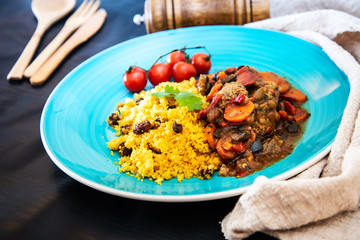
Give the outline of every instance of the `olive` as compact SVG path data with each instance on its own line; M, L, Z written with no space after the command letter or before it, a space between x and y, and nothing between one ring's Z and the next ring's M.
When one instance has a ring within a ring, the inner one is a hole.
M297 124L293 123L292 123L288 125L287 124L286 128L289 133L295 133L299 131L299 126Z
M262 144L260 140L255 140L257 141L254 141L250 148L252 151L254 153L262 150L263 148Z
M276 131L276 136L280 138L281 140L285 140L288 136L288 134L282 131L278 131L277 133Z

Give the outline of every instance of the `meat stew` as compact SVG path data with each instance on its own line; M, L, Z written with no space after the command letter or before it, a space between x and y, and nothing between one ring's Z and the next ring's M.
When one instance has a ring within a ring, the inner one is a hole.
M196 82L196 86L202 95L206 96L210 103L207 108L199 112L198 119L203 119L209 123L204 130L210 147L217 152L223 163L219 171L219 176L230 176L243 177L262 169L284 158L293 152L295 144L302 137L304 124L310 115L301 105L307 101L307 96L297 89L291 87L286 79L272 72L261 72L252 67L246 66L241 66L237 68L233 67L211 74L201 75Z

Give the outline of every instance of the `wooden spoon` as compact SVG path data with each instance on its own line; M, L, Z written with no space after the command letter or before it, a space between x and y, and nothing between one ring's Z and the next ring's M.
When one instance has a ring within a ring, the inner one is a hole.
M19 58L7 76L7 80L21 80L23 76L23 72L29 64L38 45L42 37L45 32L50 26L70 12L75 6L76 0L33 0L31 6L33 13L37 19L38 23L35 31Z

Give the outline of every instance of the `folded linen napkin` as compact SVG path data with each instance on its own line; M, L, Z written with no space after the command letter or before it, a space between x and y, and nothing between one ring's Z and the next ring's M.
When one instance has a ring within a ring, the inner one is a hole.
M257 231L261 231L281 239L360 239L360 118L358 114L360 106L360 18L339 10L316 10L314 11L306 12L272 18L258 22L247 24L248 27L264 28L283 31L311 42L321 47L335 63L348 77L351 88L347 106L346 106L341 124L329 155L310 168L288 181L275 180L259 177L244 195L240 197L235 207L222 221L222 231L227 239L242 239ZM358 0L352 0L348 6L352 13L360 13L360 4Z

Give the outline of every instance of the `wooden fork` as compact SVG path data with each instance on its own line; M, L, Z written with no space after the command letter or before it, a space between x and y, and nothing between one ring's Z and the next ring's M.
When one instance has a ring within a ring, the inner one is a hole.
M100 0L93 0L89 1L85 0L79 7L69 18L66 22L64 26L58 34L49 44L37 57L25 70L23 75L28 78L32 77L41 66L59 47L68 37L96 12L100 5Z

